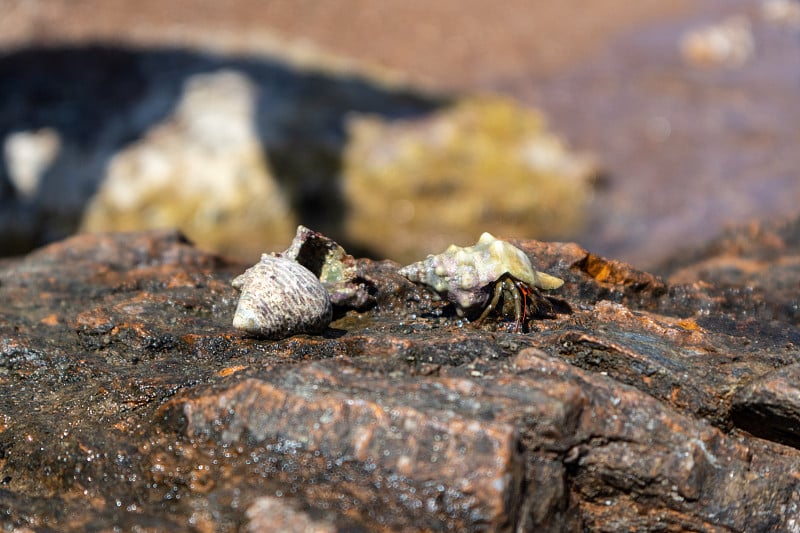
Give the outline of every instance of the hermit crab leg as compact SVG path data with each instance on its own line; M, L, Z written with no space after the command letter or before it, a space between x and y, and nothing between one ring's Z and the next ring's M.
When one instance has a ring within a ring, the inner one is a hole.
M527 322L528 314L529 297L533 294L533 290L530 286L523 282L516 280L514 282L518 292L522 299L522 304L521 321L523 325ZM518 317L519 320L519 314Z
M495 283L493 297L489 304L475 321L476 323L482 321L495 307L499 301L504 288L504 280Z
M515 315L514 332L519 332L525 317L525 311L523 306L523 302L527 303L524 297L524 294L520 287L520 282L513 280L504 280L508 292L513 295Z
M499 302L501 296L505 295L505 298L513 298L514 302L514 332L520 332L523 323L527 317L527 296L530 291L526 285L510 276L506 275L498 280L495 284L492 298L490 302L475 322L480 322L494 310Z

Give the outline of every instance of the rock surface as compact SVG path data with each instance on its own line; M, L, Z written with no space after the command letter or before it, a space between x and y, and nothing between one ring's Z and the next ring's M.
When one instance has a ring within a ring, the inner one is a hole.
M567 280L563 287L548 294L554 316L529 320L526 333L513 333L511 320L497 319L475 326L457 318L453 309L397 274L397 263L355 260L376 304L364 313L342 309L324 334L271 341L243 337L230 326L237 297L229 282L246 267L197 250L176 232L82 235L0 264L0 519L4 529L59 530L335 531L366 530L617 531L621 530L790 531L800 518L798 396L794 387L800 339L796 316L763 285L745 286L691 278L685 264L678 284L592 254L574 244L511 241L529 255L535 267ZM782 227L784 247L771 257L773 265L793 265L800 239L797 222ZM783 289L786 298L798 298L796 283Z

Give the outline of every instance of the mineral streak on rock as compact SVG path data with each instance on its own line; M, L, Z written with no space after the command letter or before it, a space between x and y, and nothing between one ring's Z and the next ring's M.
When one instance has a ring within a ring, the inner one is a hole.
M242 292L234 315L233 326L250 334L273 339L279 339L301 333L319 333L327 327L332 318L332 307L328 293L317 278L306 268L294 261L281 257L263 254L260 261L232 281L232 285Z

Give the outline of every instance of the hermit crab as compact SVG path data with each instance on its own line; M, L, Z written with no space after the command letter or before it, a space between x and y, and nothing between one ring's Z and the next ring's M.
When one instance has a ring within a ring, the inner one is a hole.
M560 278L534 270L526 254L518 248L487 233L483 233L475 245L468 247L451 246L442 254L428 256L425 260L403 267L399 272L409 280L429 287L442 297L453 303L459 316L473 317L477 315L476 321L480 322L495 309L504 314L513 308L514 321L514 331L520 331L527 317L529 305L534 304L532 299L536 297L537 289L549 290L559 288L564 282ZM498 307L502 299L502 307Z

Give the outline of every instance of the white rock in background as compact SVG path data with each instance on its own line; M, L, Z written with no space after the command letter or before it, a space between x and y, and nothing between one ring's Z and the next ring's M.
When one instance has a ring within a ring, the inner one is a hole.
M680 50L685 60L692 64L710 66L722 66L734 68L744 65L754 54L755 46L750 20L746 16L734 15L718 23L690 31L683 35L680 42Z
M57 132L49 127L34 131L23 131L12 133L5 138L3 149L3 154L8 172L9 179L20 197L29 200L34 198L38 192L42 177L58 155L61 145L61 141Z
M793 28L800 28L800 1L794 0L765 0L762 5L761 13L764 20L773 23L784 25Z
M254 255L284 243L293 234L296 224L284 195L271 173L255 124L256 88L246 76L234 71L220 71L215 73L194 75L186 80L182 97L172 117L151 129L143 139L118 152L111 161L107 175L85 213L82 228L87 231L136 230L163 227L177 227L201 247L223 253L236 253L241 256Z

